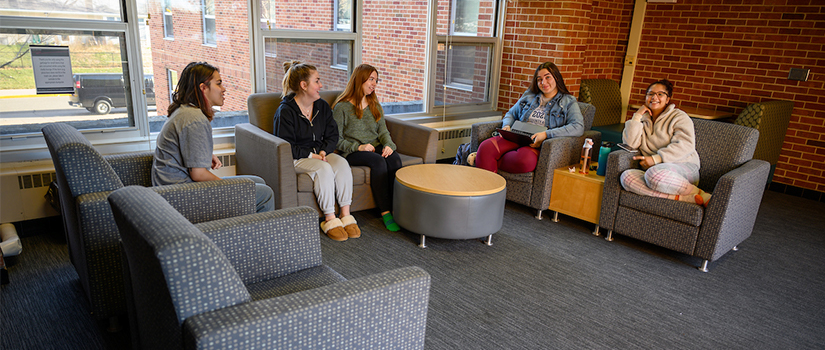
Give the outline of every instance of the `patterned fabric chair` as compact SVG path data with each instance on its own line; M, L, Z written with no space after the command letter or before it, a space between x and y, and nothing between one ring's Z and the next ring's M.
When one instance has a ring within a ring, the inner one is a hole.
M624 190L620 183L620 175L624 170L638 167L638 161L632 160L633 154L622 150L612 152L608 159L599 226L608 229L607 239L611 241L613 232L703 259L700 270L707 272L707 263L718 259L750 236L762 198L769 169L768 163L762 160L751 159L760 134L757 130L723 122L695 119L696 146L701 162L699 187L713 195L707 207L690 203L639 195Z
M122 238L126 259L126 280L130 282L136 332L137 347L148 349L293 349L365 349L369 348L422 349L424 345L430 282L429 274L417 267L407 267L349 281L322 263L317 213L309 207L296 207L192 225L157 194L147 188L132 186L113 191L109 198Z
M760 159L769 162L771 166L771 175L768 179L769 183L778 161L794 106L793 101L775 100L770 101L755 103L748 106L737 118L734 123L738 125L747 126L759 130L759 137L753 157L755 159Z
M121 264L120 239L106 196L112 191L127 185L151 186L151 169L153 156L151 152L102 156L81 133L67 124L55 123L42 128L55 168L59 191L60 207L71 260L77 272L90 306L92 315L99 319L111 318L115 322L115 316L127 314ZM152 189L160 193L183 212L185 217L194 222L208 221L255 212L254 181L233 179L227 180L156 187Z
M590 104L579 102L579 106L583 115L585 132L582 137L559 137L545 140L541 146L537 168L532 173L513 174L499 170L499 174L506 179L507 200L528 206L537 210L536 218L542 220L542 211L548 208L550 199L554 170L561 167L579 163L581 155L581 151L585 138L591 138L596 146L602 141L600 132L590 130L596 109ZM493 132L502 125L500 120L473 124L471 128L471 152L477 152L479 145L488 138L492 137ZM594 147L594 154L598 154L598 147Z
M257 93L249 96L248 101L249 123L237 124L235 128L236 158L236 174L259 175L272 188L275 195L275 208L284 208L298 206L309 206L315 208L321 214L313 189L313 182L308 174L296 174L289 143L273 135L274 116L281 101L280 93ZM402 161L403 166L426 163L436 163L438 135L436 130L387 116L385 116L387 125ZM353 194L351 211L359 211L376 207L369 184L370 168L363 166L351 167L353 178ZM326 91L321 93L321 97L331 104L342 91Z
M596 109L592 130L598 131L602 133L602 141L608 141L616 144L622 142L622 133L624 126L624 119L621 114L622 110L622 103L621 90L618 82L610 79L583 79L581 83L578 100L585 103L592 104Z

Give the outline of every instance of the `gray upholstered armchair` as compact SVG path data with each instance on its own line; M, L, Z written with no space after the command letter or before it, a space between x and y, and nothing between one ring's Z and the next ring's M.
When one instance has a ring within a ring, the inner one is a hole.
M614 80L608 79L583 79L581 82L578 101L588 103L596 107L596 112L592 129L602 133L602 141L609 141L615 143L622 143L622 133L624 126L624 119L622 115L622 102L621 91L619 83Z
M248 110L250 123L236 124L235 129L236 161L236 174L261 176L272 189L275 195L275 208L284 208L302 205L316 208L321 213L314 194L312 179L306 174L296 174L293 164L291 149L288 142L273 135L274 116L281 101L280 93L258 93L248 96ZM438 134L434 129L385 116L387 125L402 161L403 166L426 163L436 163ZM353 175L353 199L351 211L359 211L376 207L369 184L370 170L364 166L351 167ZM341 91L326 91L321 93L321 97L331 104Z
M771 176L767 179L770 182L781 152L784 140L794 107L794 101L776 100L751 104L744 110L738 116L734 123L738 125L747 126L759 130L759 138L752 158L764 160L770 163L771 167Z
M125 278L131 286L132 316L137 346L146 349L290 349L294 348L315 349L365 349L369 348L422 349L424 345L430 282L429 274L417 267L406 267L349 281L323 264L317 225L317 213L309 207L297 207L192 225L161 197L146 188L134 186L114 191L109 198L122 239L126 260Z
M537 210L536 218L540 220L542 216L542 211L548 208L550 199L554 172L555 169L580 162L581 150L585 138L591 138L596 146L602 141L600 132L590 130L592 125L595 112L595 108L589 104L578 102L583 116L585 132L582 137L563 137L548 139L544 141L541 147L537 167L533 173L513 174L499 170L499 174L506 179L507 195L507 200L522 204ZM491 137L494 131L503 124L500 120L473 124L471 128L471 152L476 152L481 142Z
M612 240L612 233L624 235L703 259L700 270L707 272L708 262L719 258L749 237L752 231L762 198L769 169L767 161L751 159L760 133L755 129L722 122L694 119L696 146L701 162L699 187L713 195L706 208L696 204L638 195L624 190L620 183L620 174L625 170L638 167L638 161L632 160L632 154L623 150L615 151L609 155L603 194L599 225L608 230L607 240Z
M121 263L120 238L106 198L111 191L130 185L151 186L151 170L153 155L149 152L102 156L81 133L67 124L56 123L45 126L42 130L54 163L59 191L60 207L71 261L75 267L89 303L92 315L99 319L109 318L116 322L115 316L127 314ZM245 178L218 181L154 187L153 189L164 196L190 220L198 222L247 214L255 212L254 182Z

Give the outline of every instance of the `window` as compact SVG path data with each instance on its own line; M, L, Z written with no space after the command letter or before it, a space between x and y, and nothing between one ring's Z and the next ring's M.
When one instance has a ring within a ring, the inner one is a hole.
M167 69L166 72L168 84L168 98L170 102L174 100L173 95L175 91L178 82L178 78L177 71L171 69Z
M87 138L104 153L150 150L154 131L159 131L165 121L170 97L178 78L177 74L190 62L205 60L219 68L228 91L221 110L214 115L213 126L216 145L232 145L233 125L246 121L246 97L253 91L254 85L249 49L231 46L234 42L245 43L250 41L248 29L236 25L250 22L245 2L231 2L232 11L217 11L223 3L203 0L194 3L174 0L0 1L0 64L8 63L0 69L0 91L5 95L0 110L0 154L4 162L49 158L40 130L44 124L59 121L69 123L84 132ZM36 95L29 45L68 46L74 94L52 95ZM220 53L214 44L202 44L224 36L233 38ZM230 28L216 27L216 19L236 24ZM178 14L178 28L173 29L172 14ZM172 35L177 31L176 40L158 40ZM88 132L91 128L102 132ZM197 14L199 6L204 13Z
M170 39L174 38L173 21L173 9L171 5L171 0L162 0L163 4L163 28L164 38Z
M451 4L454 10L451 13L451 26L450 30L451 34L462 35L476 35L478 29L480 0L452 0Z
M500 55L500 38L496 37L495 25L507 2L491 0L453 0L385 2L341 0L320 1L314 0L258 0L261 15L258 31L260 38L253 44L263 50L256 50L255 65L265 67L265 74L256 74L258 92L278 92L282 89L280 80L283 75L282 62L294 58L314 64L319 70L325 90L342 89L348 79L345 69L350 70L355 66L365 62L377 68L382 83L378 85L377 94L387 114L440 114L448 108L458 113L495 110L494 97L498 87L489 83L497 78ZM277 47L278 59L273 59Z
M204 44L212 45L216 45L216 33L215 10L215 5L214 0L202 0L203 28Z

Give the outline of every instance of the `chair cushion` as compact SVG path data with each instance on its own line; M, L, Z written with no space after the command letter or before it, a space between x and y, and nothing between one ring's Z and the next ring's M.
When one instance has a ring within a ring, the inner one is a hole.
M335 271L324 265L303 270L281 277L250 284L246 286L252 300L263 300L275 297L312 289L344 281L347 280Z
M697 227L701 225L704 212L704 207L696 204L655 197L643 196L630 192L622 190L620 195L619 204L620 206L634 209L638 211L661 217L665 217L686 224Z

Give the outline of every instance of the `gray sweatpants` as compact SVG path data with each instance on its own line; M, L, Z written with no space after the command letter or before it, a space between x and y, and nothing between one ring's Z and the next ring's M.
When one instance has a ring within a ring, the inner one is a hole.
M313 190L318 200L318 203L324 215L334 214L335 199L337 198L340 207L351 205L352 199L352 191L353 183L351 170L346 159L336 154L330 154L325 157L327 161L311 158L305 158L294 160L295 169L297 173L307 173L313 180L314 186Z

